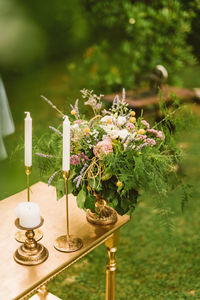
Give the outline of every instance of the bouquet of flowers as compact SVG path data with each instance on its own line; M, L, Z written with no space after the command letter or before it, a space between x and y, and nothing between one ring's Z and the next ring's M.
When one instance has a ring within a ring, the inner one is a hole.
M179 159L179 150L177 149L168 127L164 129L162 121L156 124L152 127L142 116L137 117L135 111L129 108L125 100L125 91L123 91L122 99L116 96L109 110L102 110L102 103L101 99L103 95L98 96L91 91L84 89L81 92L84 103L92 108L94 115L90 120L85 119L81 114L78 107L78 99L73 107L71 104L71 160L70 175L68 184L70 193L77 196L77 203L80 208L89 209L91 215L95 215L99 218L109 218L114 209L121 215L134 210L137 203L138 194L140 190L146 190L154 192L162 201L166 201L165 197L168 191L170 178L175 174L176 168L174 167ZM48 173L53 172L48 181L49 185L54 180L56 184L58 198L64 195L64 181L61 170L62 144L62 133L60 128L56 128L50 127L53 131L47 142L42 138L39 143L40 152L38 152L40 168ZM50 104L52 103L46 99Z

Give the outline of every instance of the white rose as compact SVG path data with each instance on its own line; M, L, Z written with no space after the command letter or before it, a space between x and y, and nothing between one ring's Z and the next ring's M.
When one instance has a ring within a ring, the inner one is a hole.
M119 116L117 120L117 125L120 126L124 125L126 122L126 118L122 116Z

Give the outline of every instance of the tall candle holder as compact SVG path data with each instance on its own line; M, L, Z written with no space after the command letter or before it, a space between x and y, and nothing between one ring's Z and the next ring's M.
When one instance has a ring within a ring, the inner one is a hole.
M63 177L65 181L66 202L66 235L63 235L57 238L54 243L54 247L59 251L64 252L68 252L68 253L76 251L80 249L83 245L83 243L81 239L73 235L70 235L69 232L69 218L68 199L68 185L69 171L63 171Z
M27 179L27 201L30 202L30 175L32 171L32 166L25 166L25 172ZM26 239L26 237L23 231L20 230L15 233L15 240L21 243L24 243ZM38 230L35 230L35 240L38 241L42 239L43 235L42 231L40 229L36 229Z
M21 226L18 217L15 222L16 227L27 232L25 232L26 239L24 243L15 251L14 256L15 261L20 264L28 266L37 265L43 262L47 259L49 254L47 249L41 244L36 241L34 237L35 236L34 229L38 228L38 227L42 226L44 220L41 216L41 222L38 226L31 228L26 228Z

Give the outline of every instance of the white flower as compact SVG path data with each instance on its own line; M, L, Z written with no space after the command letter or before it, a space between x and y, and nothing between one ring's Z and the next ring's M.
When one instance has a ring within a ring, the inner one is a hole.
M119 116L117 120L117 125L120 126L124 125L126 122L126 118L122 116Z
M111 116L104 116L103 119L102 117L100 121L103 123L107 123L108 124L112 123L113 118L112 114Z
M114 127L112 124L107 124L105 125L100 125L101 129L102 127L103 129L106 133L115 128Z
M123 130L119 130L119 136L122 140L123 139L128 135L130 135L127 129L121 129Z
M77 124L73 124L75 125L71 125L71 129L74 130L75 130L79 129L79 125Z
M111 130L110 129L109 136L112 138L110 139L115 139L119 137L119 130L115 129Z

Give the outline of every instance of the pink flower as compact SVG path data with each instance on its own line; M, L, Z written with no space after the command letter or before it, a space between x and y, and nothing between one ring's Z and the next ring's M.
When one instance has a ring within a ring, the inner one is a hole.
M165 138L163 132L162 131L158 131L156 136L158 137L156 138L160 138L162 140Z
M88 160L89 160L88 156L84 154L86 153L82 152L81 154L83 158L83 159Z
M107 138L102 141L98 142L96 146L94 147L93 151L94 155L98 157L102 155L106 155L113 152L112 145L112 140L109 138Z
M156 141L154 139L148 138L144 141L146 142L152 146L152 147L156 145Z
M133 134L135 131L135 125L132 123L128 122L126 125L126 128L131 131L132 131Z
M77 155L72 155L70 158L70 164L75 165L80 164L80 157Z
M145 140L147 136L146 135L142 135L138 134L137 136L137 140L141 141L139 140Z
M150 124L145 120L142 120L141 122L148 130L150 128Z
M82 120L78 119L73 122L74 124L78 124L82 123Z
M153 129L147 129L147 132L149 132L156 135L156 137L163 140L165 138L163 133L164 132Z

